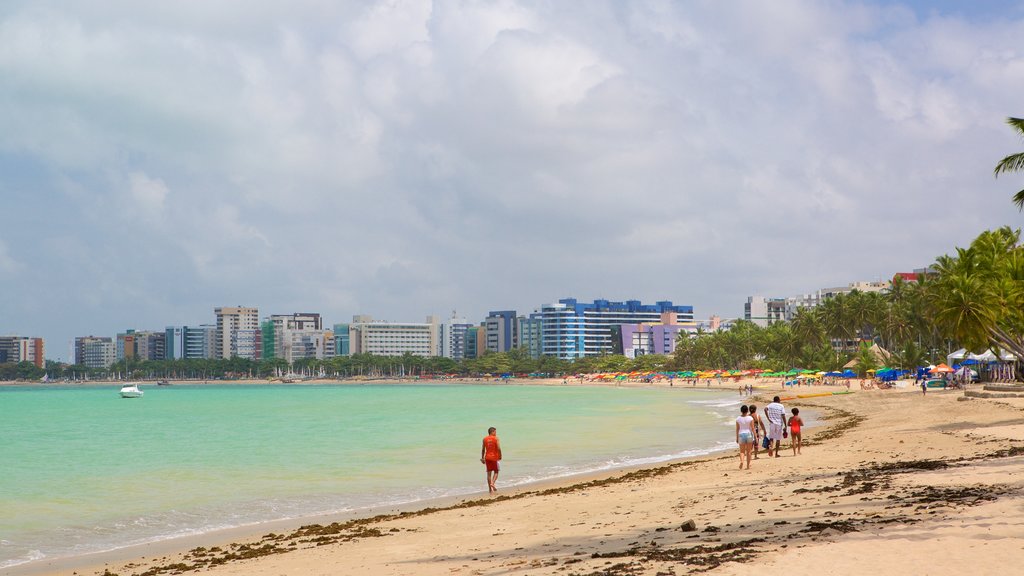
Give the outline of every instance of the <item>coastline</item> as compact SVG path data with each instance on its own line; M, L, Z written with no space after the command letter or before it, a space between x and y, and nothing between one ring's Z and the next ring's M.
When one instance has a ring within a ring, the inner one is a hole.
M192 565L219 574L288 574L344 572L349 573L491 573L514 570L518 573L552 573L557 565L574 574L652 574L696 560L718 566L714 573L738 573L735 562L814 562L832 545L877 547L892 534L929 533L924 524L947 524L967 510L980 512L998 506L1003 534L980 514L966 532L985 531L986 542L1024 535L1022 513L1009 504L1020 501L1022 455L1024 451L1024 402L979 400L957 402L962 393L936 391L922 398L917 391L896 389L814 398L789 404L819 408L834 415L824 427L808 431L807 453L795 458L784 448L782 459L756 460L752 472L734 471L734 454L698 457L626 471L621 469L525 486L493 497L457 497L449 503L420 503L401 509L359 511L352 516L322 518L319 529L303 532L294 524L255 525L227 533L214 533L92 556L32 563L13 568L13 574L163 574ZM223 549L222 562L186 551L217 546ZM902 564L917 554L915 546L888 560ZM838 573L861 573L860 563L838 564ZM929 492L917 479L952 488ZM949 413L964 415L962 423L949 423ZM680 530L686 520L694 520L696 531ZM948 538L965 538L963 528ZM496 535L512 537L515 547ZM1012 450L1000 456L997 447Z

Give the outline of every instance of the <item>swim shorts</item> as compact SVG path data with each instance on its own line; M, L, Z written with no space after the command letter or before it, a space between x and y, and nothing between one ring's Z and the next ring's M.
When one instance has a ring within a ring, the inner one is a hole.
M771 423L769 426L769 432L768 437L772 440L783 440L783 427L781 424Z
M496 472L500 471L499 464L498 460L485 460L486 472Z

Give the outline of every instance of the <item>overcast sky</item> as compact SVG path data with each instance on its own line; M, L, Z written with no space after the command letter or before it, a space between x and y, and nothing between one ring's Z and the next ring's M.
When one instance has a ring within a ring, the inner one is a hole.
M1024 224L1010 197L1024 186L1024 175L992 178L997 160L1024 147L1003 120L1024 114L1024 6L1021 2L623 2L393 0L382 2L196 0L175 2L10 0L0 5L0 333L46 337L48 358L68 358L68 341L80 335L213 322L214 306L256 305L261 315L319 311L329 325L362 313L394 321L421 321L430 314L481 320L489 310L515 309L522 314L560 298L668 300L694 306L697 318L741 316L747 295L787 296L921 268L992 227Z

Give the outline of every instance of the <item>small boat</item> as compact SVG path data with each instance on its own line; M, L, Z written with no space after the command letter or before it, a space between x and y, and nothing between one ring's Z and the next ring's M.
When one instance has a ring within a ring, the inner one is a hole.
M143 396L144 392L139 389L139 385L136 383L126 383L120 390L120 396L123 398L139 398Z
M157 386L169 386L171 385L169 381L167 380L160 380L156 382Z

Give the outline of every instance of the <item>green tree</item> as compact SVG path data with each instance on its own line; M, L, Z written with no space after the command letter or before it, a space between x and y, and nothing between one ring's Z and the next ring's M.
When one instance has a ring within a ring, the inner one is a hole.
M1020 152L1005 157L997 164L994 170L994 174L997 178L1001 173L1016 172L1024 172L1024 152ZM1009 117L1006 121L1011 127L1020 137L1024 138L1024 119ZM1013 202L1018 206L1019 210L1024 210L1024 188L1013 196Z

